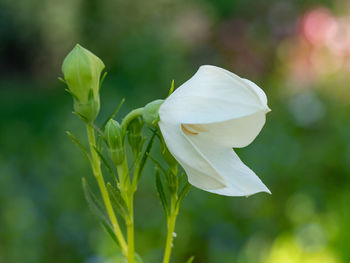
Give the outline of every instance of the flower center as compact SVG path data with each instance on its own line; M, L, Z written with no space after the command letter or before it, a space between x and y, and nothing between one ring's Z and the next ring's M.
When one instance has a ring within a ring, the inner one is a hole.
M189 135L197 135L201 132L203 132L208 131L208 127L206 125L202 124L181 124L181 128L183 132Z

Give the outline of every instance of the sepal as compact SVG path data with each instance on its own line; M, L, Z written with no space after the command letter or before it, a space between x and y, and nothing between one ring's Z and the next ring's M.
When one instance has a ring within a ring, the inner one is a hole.
M150 127L155 127L159 121L159 114L158 112L161 105L163 104L164 100L159 99L149 103L144 107L143 111L142 116L146 124Z
M137 159L142 150L143 145L144 141L142 138L142 134L143 122L141 118L137 117L130 122L127 128L128 134L128 141L133 153L135 159Z

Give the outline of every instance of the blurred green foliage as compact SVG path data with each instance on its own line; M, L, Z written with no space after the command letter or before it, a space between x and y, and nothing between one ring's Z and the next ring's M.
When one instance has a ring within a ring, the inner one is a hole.
M95 185L87 162L65 134L67 129L77 136L84 138L84 127L72 113L72 100L56 77L61 75L60 66L65 55L77 42L91 50L105 62L108 74L102 89L102 121L125 96L126 102L118 118L133 108L145 105L148 101L166 97L172 78L177 86L190 77L201 64L216 64L254 81L266 91L272 112L268 114L266 126L253 144L244 149L237 150L242 160L258 174L274 194L259 194L246 198L231 198L214 195L192 188L185 200L178 221L173 253L173 262L184 262L193 254L197 263L215 262L260 263L331 263L350 262L350 179L350 92L349 88L350 8L347 1L299 1L161 0L148 1L100 0L84 0L20 1L0 0L0 259L0 263L83 262L87 263L117 262L116 249L113 242L100 226L89 210L81 188L81 176L85 177ZM156 196L153 167L149 164L136 195L136 249L146 262L160 262L165 238L164 216Z

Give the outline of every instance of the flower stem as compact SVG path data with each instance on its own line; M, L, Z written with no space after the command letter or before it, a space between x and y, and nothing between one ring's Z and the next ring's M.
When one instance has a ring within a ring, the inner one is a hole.
M169 263L170 261L171 252L173 244L173 239L175 231L176 218L178 214L178 210L175 205L176 203L177 196L173 196L171 199L171 204L170 213L167 222L167 233L165 250L164 254L163 263Z
M130 112L126 115L122 121L122 125L121 123L123 129L126 130L127 127L130 122L137 117L142 116L142 113L144 108L143 107L141 108L135 109Z
M127 245L113 209L111 203L107 190L102 174L101 167L101 162L98 155L95 150L96 144L94 129L91 125L87 124L87 131L90 148L91 156L92 163L91 163L94 175L98 183L99 188L106 208L109 218L112 224L113 229L118 240L122 251L126 257L128 253Z
M125 221L127 229L127 240L128 250L127 248L128 253L127 255L128 263L135 263L135 259L134 236L134 229L133 206L133 201L134 191L131 185L128 166L127 161L125 157L122 163L117 165L117 169L119 180L119 189L123 198L127 205L129 214Z
M128 263L134 263L135 261L135 255L134 240L134 227L133 208L133 196L132 194L129 198L128 206L129 212L129 218L127 223L127 227L128 245L128 254L127 259L128 257Z

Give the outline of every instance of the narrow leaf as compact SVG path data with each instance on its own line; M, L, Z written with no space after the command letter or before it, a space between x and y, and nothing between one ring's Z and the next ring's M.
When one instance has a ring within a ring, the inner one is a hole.
M136 173L135 172L135 176L133 180L133 184L135 187L137 186L141 176L146 163L153 145L156 134L154 131L153 134L151 138L148 143L144 153L143 154L142 158Z
M77 112L71 112L80 118L83 122L88 123L89 123L89 120L84 116Z
M190 257L186 262L187 263L192 263L194 259L194 256Z
M138 253L135 252L135 259L136 263L143 263L143 261L141 257Z
M82 144L79 140L68 131L66 131L66 133L70 138L81 150L86 156L90 162L90 164L92 160L91 159L90 155L88 151Z
M162 172L167 178L167 173L166 171L162 166L159 161L154 158L149 154L148 153L149 158L154 162L158 169L159 168Z
M160 170L156 169L156 176L155 174L156 180L156 186L161 203L167 218L168 218L169 214L168 208L168 204L164 191L162 183L160 178L159 171Z
M174 89L174 80L172 80L171 85L171 87L168 94L168 97L173 93Z
M97 153L99 157L102 161L102 162L106 167L108 171L117 181L118 183L118 179L117 177L113 171L113 170L109 164L106 159L100 151L95 147L94 148L95 152Z
M116 243L119 247L119 243L111 226L104 211L103 207L101 203L93 193L89 187L85 179L86 178L82 178L82 184L85 196L90 208L92 211L97 217L101 222L102 226L104 227L107 232Z
M188 192L191 187L191 183L190 185L187 181L186 183L182 189L179 195L179 197L176 203L176 207L179 208L184 198Z
M102 226L104 227L106 231L111 237L115 243L119 246L119 243L116 236L113 231L111 226L105 223L106 222L101 222Z
M99 89L100 90L102 85L104 81L106 76L107 76L108 73L106 72L104 72L100 80L100 84Z
M171 193L173 193L177 191L176 188L176 184L175 186L173 182L174 180L172 179L173 175L169 168L167 172L160 163L159 161L158 161L150 155L149 154L150 159L155 163L156 167L160 169L160 170L163 174L166 179L168 188ZM176 175L174 175L175 177L176 180Z
M67 88L64 90L71 95L75 100L79 101L79 98L72 92Z
M104 131L105 127L110 119L113 119L115 116L117 114L124 103L125 102L125 98L123 98L119 104L112 113L112 114L108 116L108 117L105 121L102 126L102 131Z
M95 128L94 129L97 133L98 135L103 137L104 135L103 131L97 126L93 123L90 123L91 127Z
M182 185L183 180L185 180L185 173L183 172L181 172L178 180L180 185L181 183ZM186 180L187 182L187 179Z
M82 183L85 196L86 200L88 203L91 210L97 217L100 221L102 225L105 229L107 233L108 233L118 246L120 246L117 238L108 220L101 203L94 194L91 190L85 179L86 178L82 178Z
M60 81L66 85L67 85L66 81L61 77L58 77L59 82Z
M124 200L119 191L115 188L109 183L107 183L107 187L109 195L111 199L112 204L114 208L120 215L124 217L125 220L129 219L128 209L127 205Z
M89 187L85 179L86 178L82 178L82 184L85 196L86 199L89 205L92 210L98 217L101 221L108 224L109 225L110 224L107 218L102 205L101 203L93 193Z

